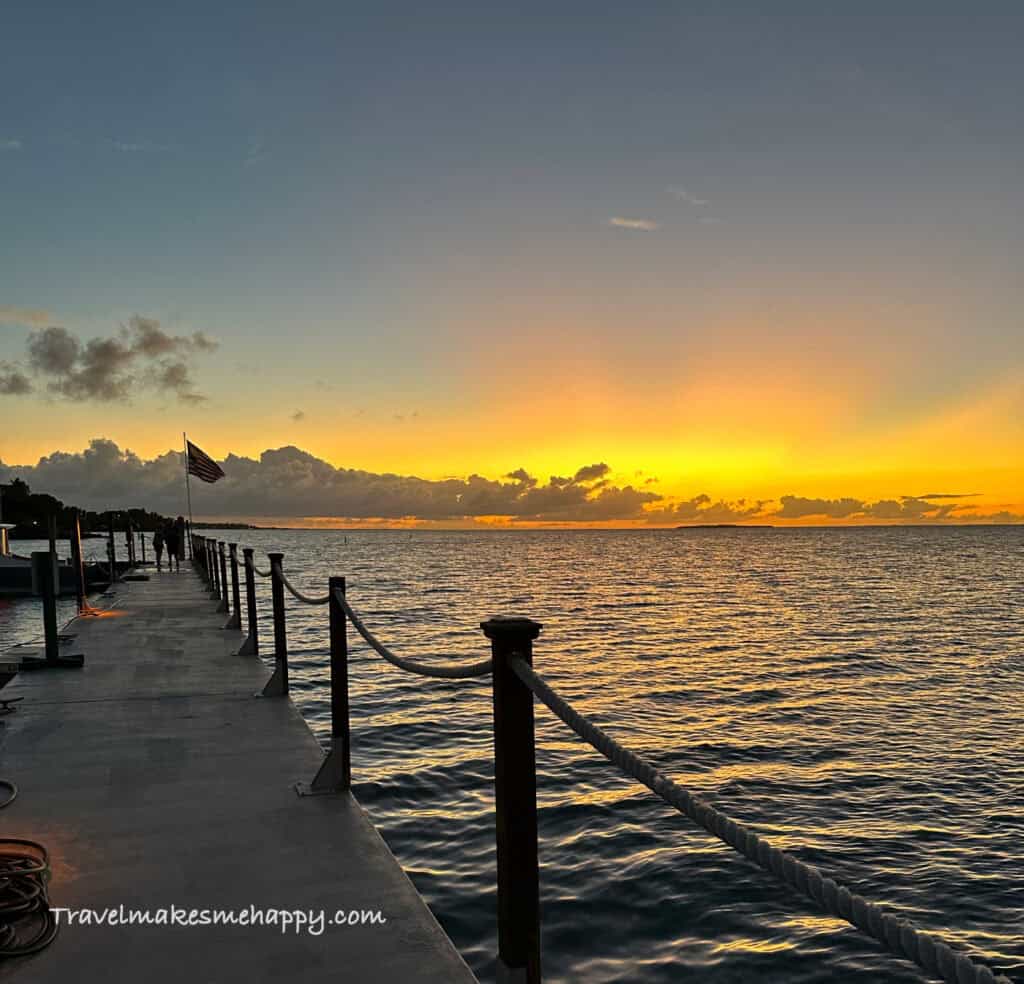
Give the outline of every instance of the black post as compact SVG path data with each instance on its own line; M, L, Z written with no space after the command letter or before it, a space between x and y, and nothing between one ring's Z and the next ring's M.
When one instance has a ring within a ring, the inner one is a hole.
M212 597L219 597L219 589L217 573L217 567L213 539L207 539L207 553L210 577L210 592Z
M85 611L86 601L86 590L83 561L79 510L74 508L72 523L70 532L71 542L72 561L74 568L76 587L76 600L79 613Z
M232 602L232 614L224 628L228 630L241 630L240 590L237 551L237 543L228 543L230 559Z
M350 726L348 680L347 616L335 593L346 594L346 578L332 576L329 580L329 606L331 661L331 718L332 740L330 751L307 790L300 788L300 792L320 793L347 790L351 784L350 753Z
M257 656L259 651L258 636L258 624L256 602L253 548L243 548L244 565L246 574L246 599L248 630L248 636L237 655Z
M495 787L499 939L498 980L526 984L540 984L540 927L533 694L512 670L510 660L517 656L532 665L532 643L542 629L540 624L527 618L493 618L480 624L492 644L492 670L495 741Z
M139 539L141 547L141 556L142 564L145 565L146 563L146 554L145 535L144 530L140 529L139 534Z
M54 579L55 555L49 551L43 551L31 553L31 567L34 591L42 598L45 647L45 660L47 664L55 664L58 660L58 643L56 601Z
M268 553L271 567L272 598L274 633L275 667L273 675L262 692L263 696L287 696L289 689L286 633L284 587L281 579L283 553Z
M108 528L108 556L110 567L110 579L111 585L117 581L116 562L116 549L114 535L114 520L113 511L107 514L109 519Z
M221 602L217 610L221 612L227 612L229 609L225 549L225 542L217 540L217 552L219 560L220 593L221 597Z

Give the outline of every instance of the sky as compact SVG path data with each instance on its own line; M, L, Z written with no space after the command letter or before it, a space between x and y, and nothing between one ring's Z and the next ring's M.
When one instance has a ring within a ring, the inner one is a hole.
M0 481L19 474L40 489L86 505L174 505L182 430L229 469L225 482L200 490L197 513L319 523L560 524L999 522L1024 520L1024 129L1020 125L1024 15L1017 4L882 3L780 3L768 15L752 3L264 4L15 3L6 10L0 76Z

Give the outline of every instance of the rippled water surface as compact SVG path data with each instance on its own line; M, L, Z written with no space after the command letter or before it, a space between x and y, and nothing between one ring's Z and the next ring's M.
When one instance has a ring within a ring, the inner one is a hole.
M348 576L350 602L399 655L479 660L488 650L477 624L490 614L526 614L544 623L534 665L576 707L683 785L866 896L943 933L1006 974L1024 980L1024 528L643 531L639 532L394 532L254 531L241 534L244 544L285 552L285 569L299 587L323 594L328 573ZM558 982L920 981L916 971L779 885L635 784L537 707L537 754L545 978ZM359 641L352 644L353 770L356 794L477 975L492 981L496 948L490 682L446 682L412 676L383 663ZM289 602L293 696L318 734L328 738L326 611ZM34 629L25 604L0 609L0 645ZM262 615L269 611L268 582L260 582ZM265 650L272 633L262 622Z

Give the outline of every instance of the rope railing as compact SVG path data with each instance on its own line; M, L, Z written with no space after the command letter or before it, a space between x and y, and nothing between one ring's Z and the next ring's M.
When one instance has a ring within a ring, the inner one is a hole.
M928 972L952 984L1012 984L1006 977L996 975L987 967L973 962L966 954L956 952L937 936L893 915L845 888L813 866L805 864L715 808L702 798L689 792L661 773L652 765L622 745L575 709L549 686L523 659L517 657L509 661L513 671L541 702L577 735L629 776L648 788L663 800L748 859L815 902L831 915L842 919Z
M272 571L268 569L269 570L264 571L253 565L253 570L259 577L267 578L271 576Z
M351 607L343 594L336 590L334 594L349 620L369 646L387 661L404 670L424 676L452 679L472 678L486 675L491 672L491 659L469 664L458 665L446 664L429 664L403 658L394 654L377 639L367 628L360 617Z
M278 575L283 584L296 599L306 604L319 606L327 604L331 598L329 594L320 597L312 597L305 594L295 587L280 568L278 568Z

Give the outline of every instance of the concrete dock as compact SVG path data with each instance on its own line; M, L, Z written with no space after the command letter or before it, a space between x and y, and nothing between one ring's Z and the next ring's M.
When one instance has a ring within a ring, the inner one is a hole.
M321 935L269 926L65 925L52 945L35 956L0 961L0 979L46 984L86 981L225 984L229 982L412 982L472 984L474 977L351 794L298 797L293 784L311 779L322 759L320 747L290 699L255 697L270 674L260 659L235 656L243 635L228 630L196 575L183 567L180 574L150 572L151 580L118 584L106 615L75 620L61 652L85 654L85 668L22 672L0 695L23 698L15 712L0 717L0 776L18 784L20 796L0 814L0 837L27 837L48 847L53 873L49 888L51 906L77 909L296 910L327 913ZM380 910L387 922L373 925L330 925L337 911Z

